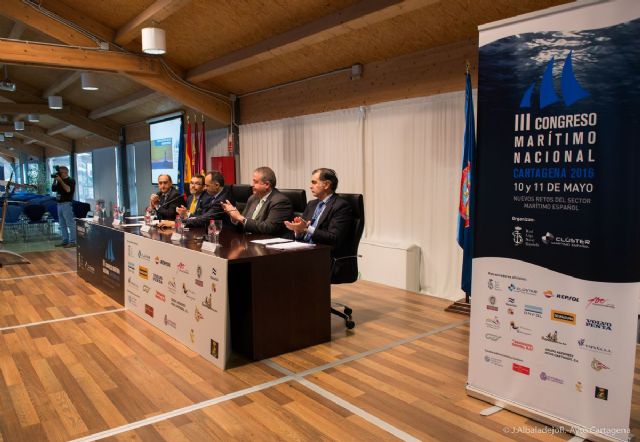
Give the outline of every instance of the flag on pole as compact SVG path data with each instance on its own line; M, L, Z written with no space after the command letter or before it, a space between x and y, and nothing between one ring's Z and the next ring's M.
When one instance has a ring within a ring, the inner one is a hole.
M193 162L192 156L191 133L191 123L187 115L187 126L186 145L185 150L184 171L185 195L188 188L186 184L191 182Z
M197 120L197 115L194 115L194 135L192 159L193 159L192 168L192 175L195 175L199 173L198 167L199 165L199 132Z
M472 261L473 251L473 210L472 172L475 159L476 144L475 135L475 124L470 70L467 63L466 80L465 107L465 115L466 119L463 146L459 209L457 242L463 249L463 259L461 285L462 290L466 293L468 298L471 294Z
M204 175L206 172L206 151L205 128L205 124L203 115L201 115L202 122L201 125L201 130L199 150L198 157L199 161L199 165L198 169L200 173Z

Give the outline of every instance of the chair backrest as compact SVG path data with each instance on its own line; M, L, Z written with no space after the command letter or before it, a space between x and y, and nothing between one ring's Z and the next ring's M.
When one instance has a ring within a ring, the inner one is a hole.
M249 198L253 194L252 186L244 184L232 184L230 188L231 193L236 203L236 206L239 211L242 212Z
M355 282L358 278L357 254L360 241L364 230L365 220L364 204L362 194L353 194L339 193L338 195L350 204L354 215L354 219L351 232L347 238L347 243L346 247L347 255L343 258L337 258L332 270L332 282L334 284Z
M57 203L55 202L50 202L45 204L45 207L47 211L55 222L59 222L59 220L57 208Z
M46 211L45 205L40 204L27 204L23 209L24 213L30 222L37 222L41 221L43 216Z
M19 222L20 216L23 212L23 210L22 206L14 205L8 205L6 215L5 222L8 223L12 224L17 223ZM2 214L1 209L1 205L0 208L0 215Z
M277 189L283 194L288 197L292 204L293 210L295 216L301 216L306 208L307 204L306 191L303 189L281 189Z
M75 217L78 218L85 218L91 207L90 204L74 200L73 202L72 200L72 209Z

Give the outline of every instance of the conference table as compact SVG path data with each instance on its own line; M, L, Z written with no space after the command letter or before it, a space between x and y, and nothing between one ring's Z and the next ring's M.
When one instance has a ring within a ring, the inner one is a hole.
M253 242L271 238L265 235L245 234L230 226L224 227L219 236L219 245L212 251L202 251L204 228L194 228L184 232L182 239L171 241L175 230L152 228L147 232L141 232L140 226L112 225L112 218L100 220L78 219L76 224L77 234L78 275L101 290L121 304L134 309L143 290L136 290L141 284L145 292L155 293L155 302L169 300L173 305L185 311L180 288L176 289L176 274L187 296L194 291L206 289L210 292L203 302L191 307L198 323L208 313L204 307L213 310L211 296L226 292L226 298L216 308L223 312L215 320L224 322L224 309L228 308L228 330L233 351L252 360L260 360L317 344L330 340L330 248L322 245L292 250L281 250ZM180 278L189 272L184 263L194 262L190 277L199 285L189 288ZM166 315L158 328L177 329L175 321ZM149 316L154 317L153 308L146 304L143 309ZM193 343L195 333L192 327L190 336ZM147 252L150 247L161 252ZM157 290L153 283L163 284ZM219 343L215 341L216 357Z

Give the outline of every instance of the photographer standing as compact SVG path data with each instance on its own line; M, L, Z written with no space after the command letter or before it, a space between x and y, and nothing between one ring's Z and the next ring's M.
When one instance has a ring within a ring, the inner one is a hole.
M56 166L57 173L52 176L53 180L52 191L57 192L57 208L59 221L59 225L62 236L62 243L55 245L67 248L76 247L76 237L75 222L72 207L72 202L75 189L75 180L69 177L69 169L65 166Z

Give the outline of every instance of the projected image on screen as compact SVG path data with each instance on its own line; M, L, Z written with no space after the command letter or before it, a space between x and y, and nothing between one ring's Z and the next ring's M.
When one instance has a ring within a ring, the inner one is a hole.
M150 146L151 160L152 180L153 184L157 184L157 177L161 174L165 174L170 175L174 184L178 184L179 174L179 148L182 126L182 121L180 116L169 119L156 122L150 124Z

